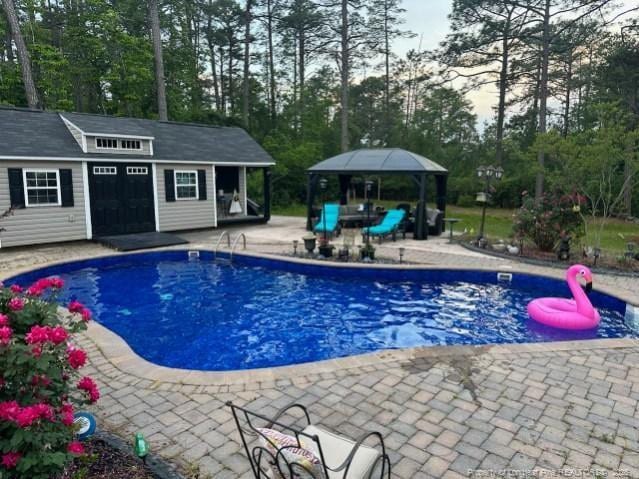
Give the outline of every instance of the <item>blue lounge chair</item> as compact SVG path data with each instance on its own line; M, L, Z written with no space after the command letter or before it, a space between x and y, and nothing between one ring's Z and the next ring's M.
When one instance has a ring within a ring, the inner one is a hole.
M392 235L393 242L396 240L396 235L402 225L405 215L405 211L402 209L392 209L388 211L380 224L366 228L363 228L362 233L365 237L368 234L373 237L378 237L381 244L382 238L388 235ZM405 232L402 227L403 238L405 238Z
M322 210L321 216L319 220L316 224L313 231L316 233L323 233L325 232L330 235L339 235L339 204L325 204Z

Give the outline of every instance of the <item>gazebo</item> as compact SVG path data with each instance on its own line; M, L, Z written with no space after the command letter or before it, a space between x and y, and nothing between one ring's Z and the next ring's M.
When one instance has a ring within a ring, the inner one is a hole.
M408 175L414 180L419 191L419 199L416 208L414 238L420 240L427 239L428 233L426 214L426 203L428 195L427 186L427 181L429 174L435 178L435 191L434 198L438 209L445 213L446 203L446 188L448 171L440 165L420 155L401 149L360 149L337 155L318 163L307 170L308 174L307 207L307 229L312 230L313 205L320 176L337 174L340 188L340 204L347 205L347 192L353 176Z

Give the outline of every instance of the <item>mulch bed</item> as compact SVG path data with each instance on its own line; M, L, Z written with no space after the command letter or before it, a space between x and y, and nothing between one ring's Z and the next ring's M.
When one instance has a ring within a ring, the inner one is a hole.
M139 459L131 454L128 454L111 446L101 439L89 439L84 445L88 455L82 459L77 459L59 479L72 479L76 477L81 477L84 479L157 479L157 476Z

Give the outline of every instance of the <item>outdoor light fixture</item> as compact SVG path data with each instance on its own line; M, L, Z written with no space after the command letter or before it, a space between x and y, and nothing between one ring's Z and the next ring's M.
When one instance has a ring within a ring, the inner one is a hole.
M403 261L404 254L405 252L405 248L403 247L399 247L399 263L401 264Z
M370 193L372 189L373 184L373 180L366 180L365 183L366 194L367 210L367 233L366 238L367 248L370 244L370 226L371 228L370 213L371 206L370 199Z
M294 256L297 256L297 250L299 241L297 240L293 240Z
M479 234L477 238L477 244L480 245L485 244L484 236L485 220L486 211L490 196L490 184L493 177L498 181L502 179L504 172L503 167L495 167L491 165L487 166L487 167L480 165L476 170L477 177L481 179L485 178L484 190L478 193L477 196L478 202L482 202L482 215Z

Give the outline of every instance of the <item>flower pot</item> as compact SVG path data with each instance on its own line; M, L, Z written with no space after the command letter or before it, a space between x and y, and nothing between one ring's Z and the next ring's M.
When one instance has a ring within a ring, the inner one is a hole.
M308 253L311 254L315 250L316 244L316 238L314 235L313 237L309 237L303 238L304 242L304 246Z
M334 246L330 245L320 245L319 248L319 254L325 258L332 257Z
M363 260L367 258L371 260L374 260L375 256L375 250L371 249L369 250L365 249L361 249L360 252L360 259Z

